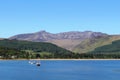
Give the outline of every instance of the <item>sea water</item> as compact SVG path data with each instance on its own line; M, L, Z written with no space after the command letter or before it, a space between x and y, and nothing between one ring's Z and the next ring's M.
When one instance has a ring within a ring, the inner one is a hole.
M40 67L35 65L36 64L30 64L28 60L1 60L0 63L0 80L120 80L120 61L118 60L43 60L41 61L41 65Z

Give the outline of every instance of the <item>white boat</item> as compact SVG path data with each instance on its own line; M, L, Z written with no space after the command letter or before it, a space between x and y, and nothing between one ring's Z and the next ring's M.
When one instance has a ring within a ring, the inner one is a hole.
M36 65L36 66L40 66L41 65L39 60L38 62L37 60Z
M40 66L40 63L36 63L36 66Z
M35 61L29 61L30 64L36 64L36 66L40 66L40 61L39 61L33 60Z

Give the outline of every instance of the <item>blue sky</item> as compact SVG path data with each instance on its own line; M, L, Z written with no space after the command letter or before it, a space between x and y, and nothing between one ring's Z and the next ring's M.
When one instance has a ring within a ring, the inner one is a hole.
M56 33L70 31L91 31L102 32L110 34L120 34L120 29L119 31L120 25L120 0L0 0L0 37L6 38L17 34L27 33L36 32L42 30L46 30L47 32Z

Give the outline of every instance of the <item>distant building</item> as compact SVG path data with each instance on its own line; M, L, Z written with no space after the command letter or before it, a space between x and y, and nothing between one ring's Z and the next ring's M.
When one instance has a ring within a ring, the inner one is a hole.
M13 59L17 58L17 56L11 56L12 60Z
M2 56L0 56L0 59L4 57Z

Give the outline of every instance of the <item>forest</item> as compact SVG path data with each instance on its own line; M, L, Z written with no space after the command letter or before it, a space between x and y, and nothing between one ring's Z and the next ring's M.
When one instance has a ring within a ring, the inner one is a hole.
M62 58L66 58L70 56L70 55L74 53L72 52L62 48L50 43L42 42L33 42L27 41L11 40L6 39L4 40L0 40L0 48L1 46L0 50L0 54L1 58L12 58L10 57L15 56L15 58L37 58L36 55L37 54L39 54L41 58L54 58L52 57L56 58L60 58L58 57Z
M0 59L34 59L38 58L45 59L55 58L68 59L120 59L120 40L112 42L112 44L107 45L100 47L97 48L93 51L86 53L74 53L68 50L62 48L50 43L42 42L33 42L27 41L11 40L6 39L4 40L0 40Z

